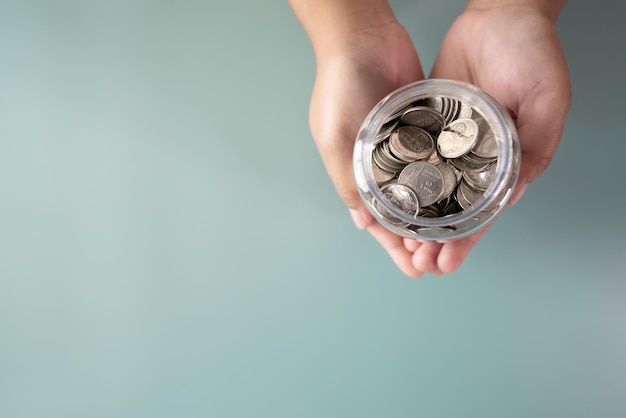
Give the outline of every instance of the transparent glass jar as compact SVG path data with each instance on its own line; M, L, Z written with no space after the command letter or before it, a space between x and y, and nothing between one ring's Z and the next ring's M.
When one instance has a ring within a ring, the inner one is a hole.
M356 138L353 160L356 184L362 200L377 221L396 234L410 238L442 241L460 238L476 232L494 220L506 207L518 178L521 160L521 149L515 124L504 108L493 98L471 84L443 79L428 79L405 86L389 94L374 107L364 121ZM448 166L452 166L456 181L453 192L442 198L453 187ZM425 156L431 144L423 130L428 132L433 141L431 154ZM405 127L415 126L420 129Z

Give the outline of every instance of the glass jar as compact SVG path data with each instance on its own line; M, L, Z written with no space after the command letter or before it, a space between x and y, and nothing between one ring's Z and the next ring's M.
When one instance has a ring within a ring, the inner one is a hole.
M407 85L389 94L376 105L365 119L356 138L353 160L356 184L362 200L377 221L398 235L415 239L444 241L463 237L476 232L494 220L506 207L518 178L521 160L521 149L515 124L507 112L495 99L470 84L444 79L429 79Z

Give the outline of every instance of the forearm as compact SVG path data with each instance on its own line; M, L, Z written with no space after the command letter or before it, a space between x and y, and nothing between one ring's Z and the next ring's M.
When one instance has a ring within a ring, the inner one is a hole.
M345 39L363 32L375 30L384 27L397 21L387 0L287 0L310 39L317 55L321 54L340 46Z
M484 9L502 6L522 6L535 8L555 22L566 3L568 0L468 0L467 7L469 8Z

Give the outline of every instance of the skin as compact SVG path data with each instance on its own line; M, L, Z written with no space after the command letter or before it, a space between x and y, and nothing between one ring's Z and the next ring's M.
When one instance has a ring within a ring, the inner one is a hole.
M360 229L367 229L388 253L400 270L410 277L417 278L428 272L439 276L458 269L488 228L461 239L444 242L421 241L403 238L391 232L375 221L362 202L356 189L352 169L352 151L358 129L372 107L390 92L406 84L423 79L424 75L418 55L406 30L396 19L386 0L290 0L290 4L311 40L317 61L316 79L311 98L309 119L312 134L328 173L339 195L348 207L355 225ZM515 120L522 147L522 165L519 181L510 203L517 203L529 184L548 167L560 141L571 100L571 89L567 66L554 24L565 2L560 0L470 0L465 9L452 25L443 41L430 77L454 79L471 83L491 95L505 107Z

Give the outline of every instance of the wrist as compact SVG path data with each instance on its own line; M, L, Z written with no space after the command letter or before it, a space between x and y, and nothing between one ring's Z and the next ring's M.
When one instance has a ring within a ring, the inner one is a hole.
M566 3L566 0L468 0L467 5L467 9L476 9L481 10L492 9L502 7L521 7L533 10L545 16L555 22Z
M291 6L306 32L313 46L315 53L318 58L340 53L353 45L365 36L375 36L383 32L388 27L398 23L396 18L390 6L386 0L290 0Z

